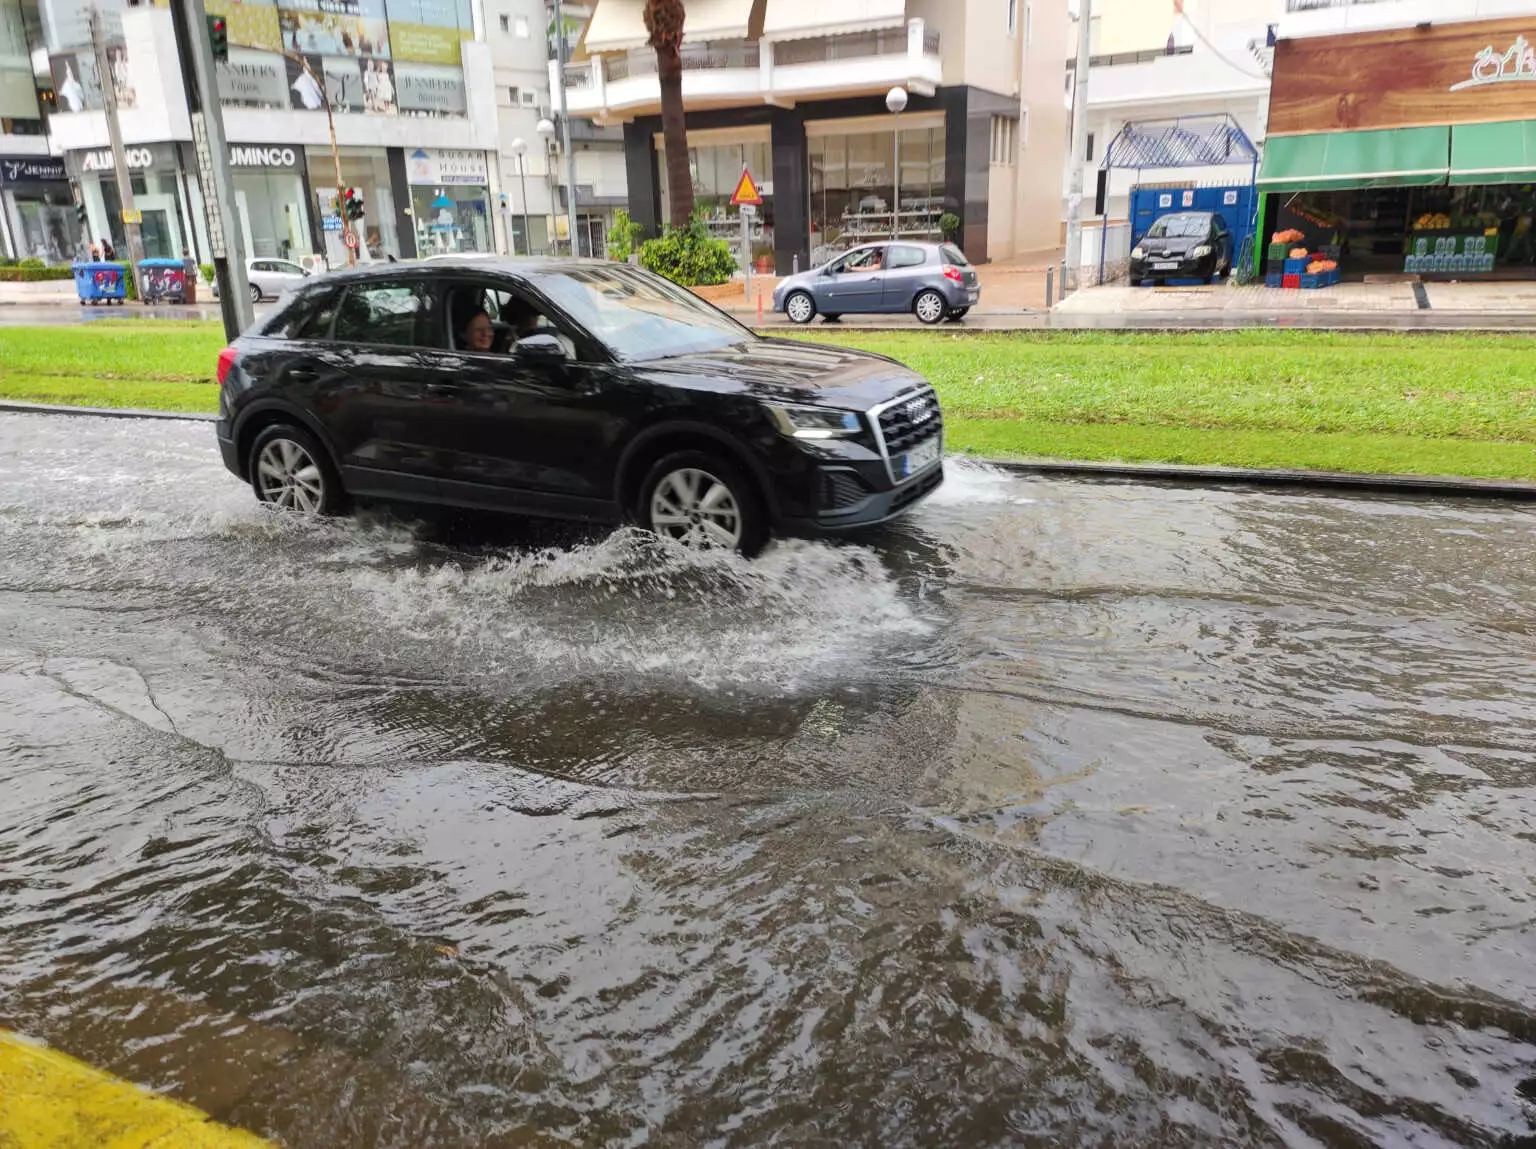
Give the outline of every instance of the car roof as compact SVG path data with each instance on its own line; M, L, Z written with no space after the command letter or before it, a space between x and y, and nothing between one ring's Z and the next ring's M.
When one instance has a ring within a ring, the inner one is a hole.
M459 272L472 272L480 276L490 271L527 279L559 274L583 267L612 269L629 266L609 260L560 256L485 257L443 256L425 260L373 263L355 268L332 271L316 277L317 281L329 283L354 283L397 278L403 275L437 277Z

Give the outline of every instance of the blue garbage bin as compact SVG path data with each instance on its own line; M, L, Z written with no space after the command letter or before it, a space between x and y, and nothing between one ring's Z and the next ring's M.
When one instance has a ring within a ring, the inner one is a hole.
M71 264L80 303L83 307L87 302L94 306L103 300L109 304L116 302L120 304L126 297L126 270L124 265L113 262L91 261Z
M183 261L169 258L151 258L139 261L137 266L140 272L139 278L142 290L142 300L145 304L165 300L184 302L186 298L186 273Z

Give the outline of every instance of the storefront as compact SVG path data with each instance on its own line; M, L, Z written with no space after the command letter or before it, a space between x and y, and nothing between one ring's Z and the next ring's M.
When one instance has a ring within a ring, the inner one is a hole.
M411 217L415 231L417 251L422 255L445 253L494 251L487 157L484 151L417 148L406 154L406 170L411 192Z
M339 148L341 188L356 188L364 200L364 217L354 225L360 240L357 258L364 261L414 257L416 248L403 249L398 223L401 205L396 199L391 180L389 156L385 149L349 148ZM336 162L329 147L308 147L305 153L323 238L325 258L331 267L345 266L347 262L341 216L337 205Z
M938 223L944 212L945 169L943 113L933 112L903 117L900 130L899 178L895 179L897 141L890 117L807 122L809 210L812 265L819 265L855 244L890 237L937 241L943 237Z
M230 145L231 176L244 249L249 257L273 257L298 260L314 251L303 180L304 150L296 145Z
M136 208L141 214L140 230L145 258L180 258L184 248L190 250L192 242L185 191L175 145L171 143L133 144L124 149ZM88 214L88 239L94 244L107 237L123 253L128 252L112 149L104 148L66 153L66 167L75 178Z
M1310 250L1336 250L1344 276L1393 273L1444 278L1536 278L1536 42L1536 20L1518 19L1442 24L1281 41L1276 50L1268 134L1258 186L1265 195L1264 234L1295 229Z
M72 192L62 159L45 156L0 156L0 235L5 253L14 258L39 258L50 264L68 263L75 257L80 239L80 226L76 220Z
M729 243L740 266L742 233L740 208L730 203L745 168L751 172L763 202L749 222L749 237L753 266L764 274L773 271L775 211L771 161L770 127L766 124L736 129L711 129L689 132L689 161L697 210L702 210L710 234ZM653 138L659 171L666 171L664 138L658 133ZM670 219L670 199L665 179L660 181L662 219Z

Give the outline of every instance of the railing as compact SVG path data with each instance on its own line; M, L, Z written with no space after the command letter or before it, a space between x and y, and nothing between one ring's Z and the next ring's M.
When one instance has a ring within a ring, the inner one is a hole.
M587 89L593 86L592 66L589 62L578 64L567 64L564 73L564 86L568 89Z
M1350 7L1357 5L1385 2L1388 0L1286 0L1286 10L1291 13L1326 9Z
M729 68L758 68L761 50L756 42L738 41L719 41L692 45L685 43L680 53L682 70L709 70ZM657 69L655 52L649 48L604 58L604 77L610 82L635 77L655 74Z
M1095 55L1090 57L1090 67L1101 67L1148 63L1164 57L1193 54L1193 45L1176 45L1171 51L1166 48L1153 49L1140 51ZM1066 63L1067 71L1074 71L1076 66L1076 58L1067 58Z
M818 37L777 42L774 46L774 64L779 65L806 64L893 55L904 55L907 51L907 31L903 28L836 36ZM932 33L934 42L931 51L938 53L938 34ZM928 34L925 34L925 50L929 50L927 46Z
M923 50L925 54L931 55L935 55L939 54L940 48L940 32L933 30L925 30L923 41Z

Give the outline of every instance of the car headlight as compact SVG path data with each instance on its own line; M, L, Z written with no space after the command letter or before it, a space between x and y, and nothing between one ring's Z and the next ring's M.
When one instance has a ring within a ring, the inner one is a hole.
M846 437L857 434L861 428L859 416L853 412L807 407L783 406L768 406L767 411L780 432L788 437L806 440L821 440Z
M1145 258L1145 251L1141 246L1137 246L1130 252L1130 258L1138 260Z
M1202 258L1211 254L1213 250L1212 246L1208 244L1197 245L1192 251L1190 255L1194 258Z

